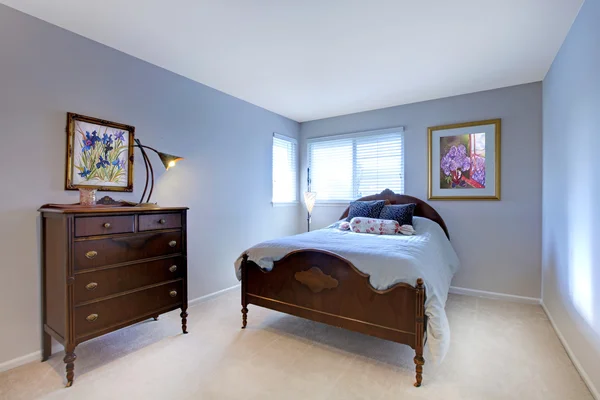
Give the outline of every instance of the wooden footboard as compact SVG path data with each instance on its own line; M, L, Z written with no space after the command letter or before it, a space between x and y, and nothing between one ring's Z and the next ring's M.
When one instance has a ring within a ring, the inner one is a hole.
M265 272L244 255L242 265L242 301L243 329L247 322L247 304L253 304L282 312L411 346L416 352L415 361L417 374L415 386L420 386L422 381L423 353L426 325L426 318L424 314L425 290L422 279L418 280L415 287L403 282L383 291L374 289L369 282L369 276L359 271L347 260L333 253L319 250L298 250L290 253L275 264L271 271Z

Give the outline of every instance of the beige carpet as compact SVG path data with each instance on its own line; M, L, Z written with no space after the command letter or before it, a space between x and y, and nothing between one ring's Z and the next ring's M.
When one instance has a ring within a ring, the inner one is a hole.
M452 346L446 359L439 367L425 364L424 387L412 387L414 377L413 352L409 347L250 306L248 330L240 330L241 317L238 291L234 290L210 301L193 306L189 311L189 335L181 335L179 318L176 313L164 314L158 322L148 321L83 344L77 350L76 379L72 388L64 389L63 353L57 353L46 363L37 362L0 374L0 399L7 399L242 399L523 399L593 399L570 361L540 306L528 305L451 295L447 306L452 332Z

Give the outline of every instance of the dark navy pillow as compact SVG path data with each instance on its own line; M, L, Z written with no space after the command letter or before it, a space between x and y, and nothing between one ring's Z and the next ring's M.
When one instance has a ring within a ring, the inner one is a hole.
M379 218L380 213L383 208L385 204L385 200L376 200L372 201L355 201L350 203L348 216L345 221L350 221L353 217L374 218Z
M401 225L413 225L413 216L416 205L417 204L411 203L410 204L396 205L388 205L384 206L380 214L379 219L393 220L397 221Z

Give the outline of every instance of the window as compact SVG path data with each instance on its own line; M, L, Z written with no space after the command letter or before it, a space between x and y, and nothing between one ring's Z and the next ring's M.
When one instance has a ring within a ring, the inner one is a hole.
M404 193L403 158L403 127L378 131L366 132L356 134L325 137L308 140L308 152L311 181L311 190L317 192L317 198L319 202L349 201L364 196L378 193L388 188L399 194Z
M273 182L272 203L288 203L297 202L297 144L295 139L274 133L273 136L272 162L272 176Z

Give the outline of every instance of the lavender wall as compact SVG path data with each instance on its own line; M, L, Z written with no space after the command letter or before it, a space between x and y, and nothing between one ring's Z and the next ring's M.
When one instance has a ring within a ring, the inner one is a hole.
M423 199L427 199L427 127L455 123L496 118L502 118L502 201L430 201L431 205L441 214L448 226L453 244L462 262L462 267L453 280L453 286L536 298L540 298L541 276L541 172L542 99L541 82L524 85L371 111L309 122L301 124L301 185L306 179L306 139L313 137L401 126L405 126L405 193ZM338 219L346 206L317 206L313 213L313 227L323 227ZM303 212L299 229L305 229L305 217Z
M2 179L0 202L0 370L7 360L29 355L34 360L40 347L40 303L39 224L37 208L44 203L65 203L79 201L77 192L64 192L65 135L66 111L74 112L129 124L136 127L136 135L146 144L186 158L167 173L159 172L154 200L163 205L189 205L189 295L191 299L238 284L233 272L233 262L244 249L262 240L297 233L297 207L271 207L271 158L272 132L298 137L299 124L275 114L4 6L0 5L0 168ZM135 194L111 194L117 198L138 200L144 182L143 165L136 164Z
M599 160L600 138L600 27L600 0L586 0L564 43L543 83L543 174L543 301L557 329L561 333L574 361L596 398L600 399L600 176Z

